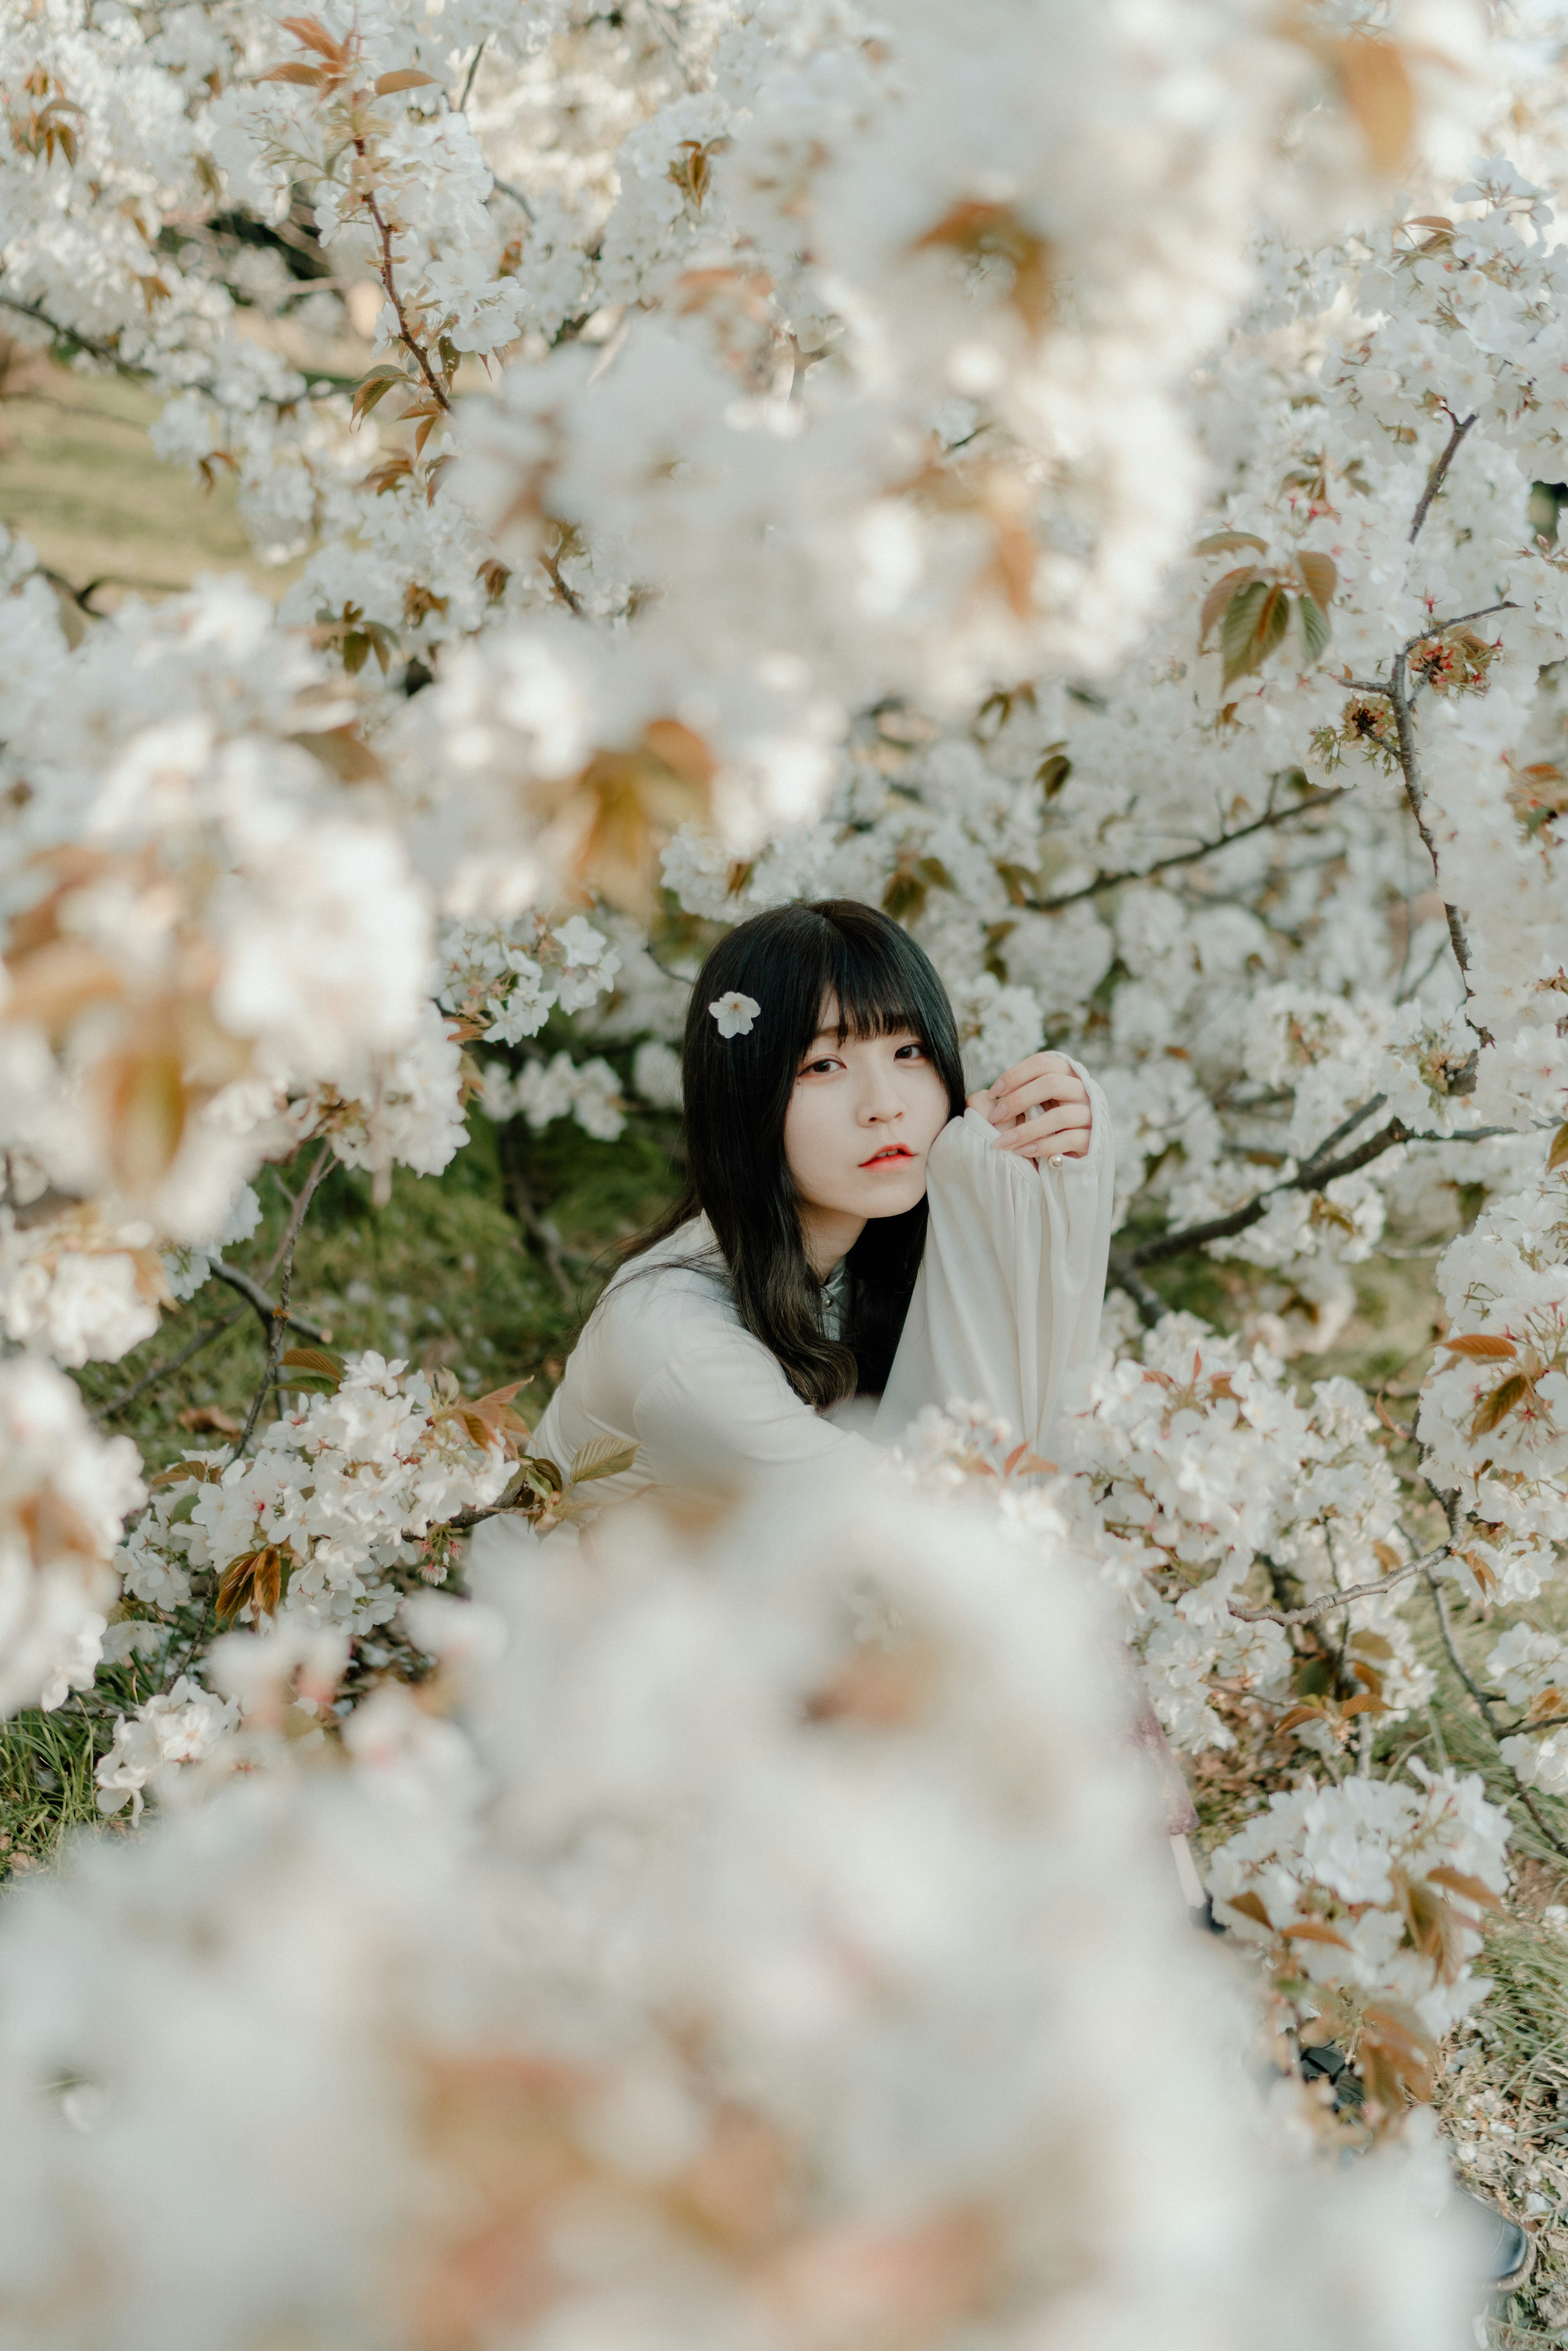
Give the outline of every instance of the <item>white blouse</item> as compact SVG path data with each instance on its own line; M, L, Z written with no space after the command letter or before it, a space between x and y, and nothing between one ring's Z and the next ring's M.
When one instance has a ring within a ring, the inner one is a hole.
M1061 1416L1076 1403L1097 1347L1113 1213L1113 1162L1109 1114L1102 1091L1089 1080L1092 1128L1088 1154L1051 1169L1000 1148L989 1121L972 1110L943 1130L928 1155L928 1230L921 1267L885 1393L873 1414L865 1403L821 1415L794 1394L777 1358L739 1323L707 1219L700 1217L617 1272L595 1306L528 1448L569 1471L584 1447L608 1438L639 1447L634 1464L589 1489L597 1504L664 1485L710 1491L760 1486L785 1494L798 1481L873 1462L925 1406L958 1400L986 1404L1051 1460ZM510 1526L490 1520L481 1552ZM841 1424L843 1417L870 1423L866 1436Z

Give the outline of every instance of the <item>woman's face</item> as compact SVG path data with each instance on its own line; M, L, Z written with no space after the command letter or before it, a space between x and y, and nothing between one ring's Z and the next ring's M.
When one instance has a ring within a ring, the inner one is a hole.
M946 1090L918 1037L907 1031L861 1040L838 1038L838 1004L831 998L823 1006L821 1029L801 1060L783 1125L785 1155L798 1196L808 1253L820 1274L828 1270L853 1244L867 1219L902 1214L926 1194L926 1154L951 1115Z

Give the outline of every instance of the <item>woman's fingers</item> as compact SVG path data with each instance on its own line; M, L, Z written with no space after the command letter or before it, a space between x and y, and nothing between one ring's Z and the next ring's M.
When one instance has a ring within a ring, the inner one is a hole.
M979 1104L995 1123L1001 1126L1048 1102L1075 1104L1087 1113L1090 1097L1082 1079L1060 1054L1038 1054L1009 1070L988 1091L988 1101Z
M998 1129L996 1140L1001 1147L1027 1156L1049 1155L1082 1156L1088 1150L1092 1138L1092 1119L1087 1104L1055 1103L1031 1111L1010 1126Z

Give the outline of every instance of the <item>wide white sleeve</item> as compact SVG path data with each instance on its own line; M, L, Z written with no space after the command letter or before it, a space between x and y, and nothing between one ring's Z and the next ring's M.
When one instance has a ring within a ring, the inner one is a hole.
M758 1489L784 1496L808 1479L815 1491L824 1477L881 1470L881 1456L866 1438L833 1426L795 1395L776 1358L750 1334L737 1328L685 1342L637 1394L632 1415L645 1469L653 1485L709 1492Z
M1113 1210L1113 1155L1109 1110L1101 1089L1080 1070L1089 1086L1092 1120L1089 1152L1052 1170L999 1147L991 1123L973 1110L944 1129L928 1158L928 1233L915 1289L875 1425L876 1441L894 1444L921 1408L955 1400L986 1403L1046 1458L1052 1460L1062 1415L1078 1404L1097 1349Z

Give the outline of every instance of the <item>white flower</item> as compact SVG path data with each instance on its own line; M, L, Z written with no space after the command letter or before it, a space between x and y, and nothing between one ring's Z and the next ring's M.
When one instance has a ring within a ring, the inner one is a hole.
M743 993L733 990L708 1005L708 1010L716 1022L720 1037L727 1040L737 1035L748 1035L761 1008L758 1002Z

